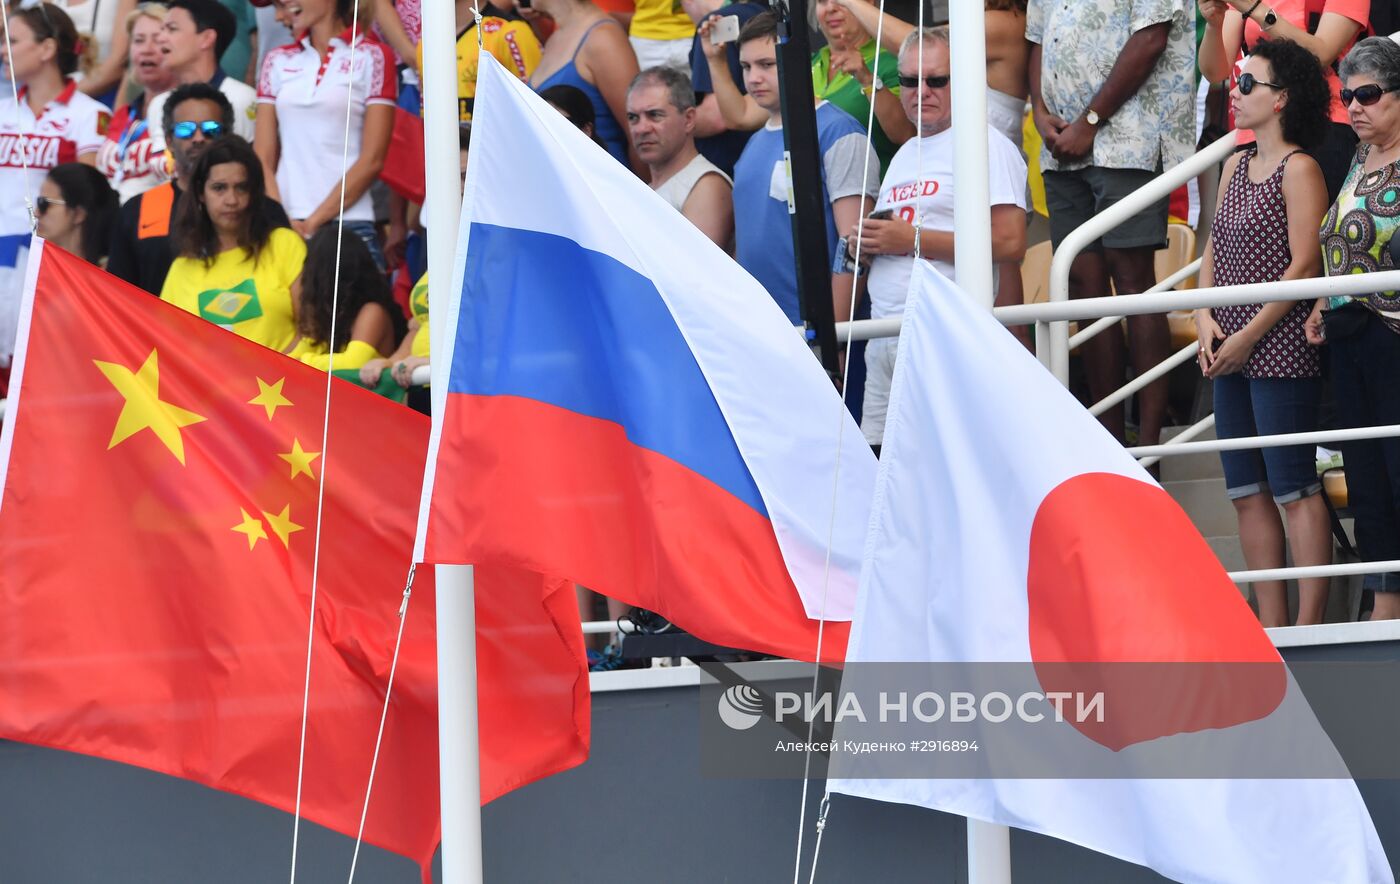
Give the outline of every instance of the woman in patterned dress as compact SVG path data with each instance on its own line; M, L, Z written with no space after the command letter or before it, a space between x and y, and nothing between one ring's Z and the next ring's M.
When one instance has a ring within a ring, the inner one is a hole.
M1384 37L1372 37L1358 42L1339 67L1344 86L1341 96L1361 145L1339 196L1328 211L1321 228L1323 259L1328 276L1396 269L1400 239L1392 240L1400 221L1400 71L1400 45ZM1400 374L1400 292L1388 291L1348 298L1335 297L1319 303L1308 320L1309 341L1330 344L1332 383L1338 421L1343 428L1400 424L1400 389L1394 381ZM1363 440L1341 444L1358 549L1365 561L1400 560L1400 438ZM1372 619L1400 619L1400 572L1367 575L1364 587L1376 592Z
M1303 150L1316 144L1325 129L1330 96L1319 62L1308 51L1286 39L1261 43L1241 72L1230 94L1237 126L1254 130L1255 142L1234 154L1225 166L1215 218L1202 265L1201 285L1239 285L1318 276L1322 264L1313 228L1327 207L1327 189L1318 163ZM1200 346L1198 361L1205 376L1213 380L1217 433L1221 439L1317 430L1321 380L1317 352L1307 344L1304 326L1314 303L1286 301L1197 310L1195 316ZM1298 445L1221 452L1228 494L1236 509L1243 555L1250 570L1283 567L1285 534L1278 507L1287 517L1287 537L1295 566L1330 564L1332 535L1311 446ZM1254 583L1260 621L1267 627L1290 624L1284 581ZM1327 578L1300 579L1298 624L1321 622L1328 589Z

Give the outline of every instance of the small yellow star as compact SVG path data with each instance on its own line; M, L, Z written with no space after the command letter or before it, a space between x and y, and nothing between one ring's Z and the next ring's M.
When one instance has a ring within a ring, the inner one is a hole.
M286 505L279 514L273 514L266 511L262 513L276 536L281 540L286 548L289 544L289 538L292 533L303 530L303 526L297 524L291 521L289 513L291 505Z
M205 417L163 401L159 398L159 379L157 351L153 349L140 368L135 371L118 364L93 359L94 363L125 400L109 443L109 450L143 429L150 429L183 466L185 459L181 428L206 420Z
M298 439L294 439L292 451L287 453L278 453L279 457L291 465L291 473L290 478L294 479L298 475L303 473L314 480L315 476L311 468L311 463L320 456L320 452L312 452L303 450Z
M245 509L239 508L243 520L240 524L233 526L232 530L247 535L249 550L253 549L258 540L267 538L267 534L260 520L248 514Z
M274 383L270 384L258 377L259 394L250 400L248 404L261 405L265 408L269 420L273 419L276 409L283 406L292 407L293 403L283 395L282 390L286 378L279 379Z

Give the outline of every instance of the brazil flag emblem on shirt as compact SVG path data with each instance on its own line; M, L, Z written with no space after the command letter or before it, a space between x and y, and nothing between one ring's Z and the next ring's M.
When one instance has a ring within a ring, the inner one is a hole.
M260 317L263 313L254 279L250 278L231 288L206 290L198 294L197 299L199 315L212 322L223 325L230 325Z

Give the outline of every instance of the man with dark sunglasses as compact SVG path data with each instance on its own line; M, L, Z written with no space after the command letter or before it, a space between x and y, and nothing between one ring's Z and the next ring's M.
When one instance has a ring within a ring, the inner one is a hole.
M956 281L954 262L954 146L951 111L949 30L945 27L912 31L902 44L898 60L900 99L905 113L916 128L917 136L900 147L891 160L880 189L875 214L863 222L859 242L861 256L872 256L868 284L872 319L901 316L916 259L928 261L943 275ZM992 257L999 267L1008 261L1014 271L1025 254L1027 166L1017 146L990 124L987 131ZM896 355L897 339L884 338L868 341L865 356L867 370L861 424L868 444L881 445ZM851 229L847 241L852 252L856 250L857 230Z
M212 142L232 132L235 111L222 91L207 83L198 82L181 85L171 92L164 108L162 124L168 136L167 148L173 163L173 180L140 194L123 205L111 240L107 271L158 296L174 257L169 240L170 225L181 190L180 181L188 179L195 163ZM268 198L265 203L270 221L276 226L290 226L281 205Z
M1025 36L1032 45L1029 66L1033 118L1045 144L1041 156L1052 243L1057 248L1070 232L1194 153L1196 140L1194 93L1195 43L1194 4L1177 0L1029 0ZM1110 231L1075 258L1071 270L1070 297L1101 297L1116 289L1117 294L1141 293L1155 283L1154 252L1167 244L1168 198L1163 198ZM1139 377L1168 356L1171 336L1163 314L1129 317L1127 349L1120 334L1102 333L1082 346L1091 402L1103 399L1126 383L1125 356ZM1158 443L1167 408L1168 386L1165 376L1137 394L1140 444ZM1121 440L1125 439L1124 410L1121 403L1099 416L1106 428Z

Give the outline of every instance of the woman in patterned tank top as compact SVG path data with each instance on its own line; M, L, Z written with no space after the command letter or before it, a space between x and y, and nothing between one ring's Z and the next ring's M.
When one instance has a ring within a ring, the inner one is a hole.
M1318 276L1322 265L1314 228L1327 205L1327 189L1318 163L1304 152L1325 131L1330 94L1317 58L1290 40L1262 42L1244 66L1230 95L1237 127L1254 130L1255 143L1234 154L1225 165L1214 223L1202 263L1201 286L1238 285ZM1317 430L1321 380L1317 353L1307 342L1304 326L1314 303L1286 301L1197 310L1195 316L1200 346L1198 360L1204 375L1213 380L1217 432L1220 439ZM1281 505L1288 523L1287 538L1295 566L1331 563L1330 522L1310 445L1221 452L1228 494L1236 509L1243 554L1250 570L1283 567L1285 534L1278 510ZM1254 583L1260 621L1267 627L1290 625L1284 581ZM1300 579L1298 624L1321 623L1328 590L1327 578Z
M1323 257L1328 276L1391 270L1400 264L1396 236L1400 231L1400 47L1388 38L1376 37L1360 40L1341 63L1342 96L1361 147L1340 193L1320 226ZM1338 423L1343 429L1400 423L1400 393L1393 380L1400 372L1400 290L1331 298L1325 313L1321 302L1308 321L1310 339L1329 344L1333 395ZM1365 562L1400 560L1400 439L1388 438L1341 443L1358 551ZM1400 572L1368 574L1362 586L1376 593L1372 619L1400 619Z

